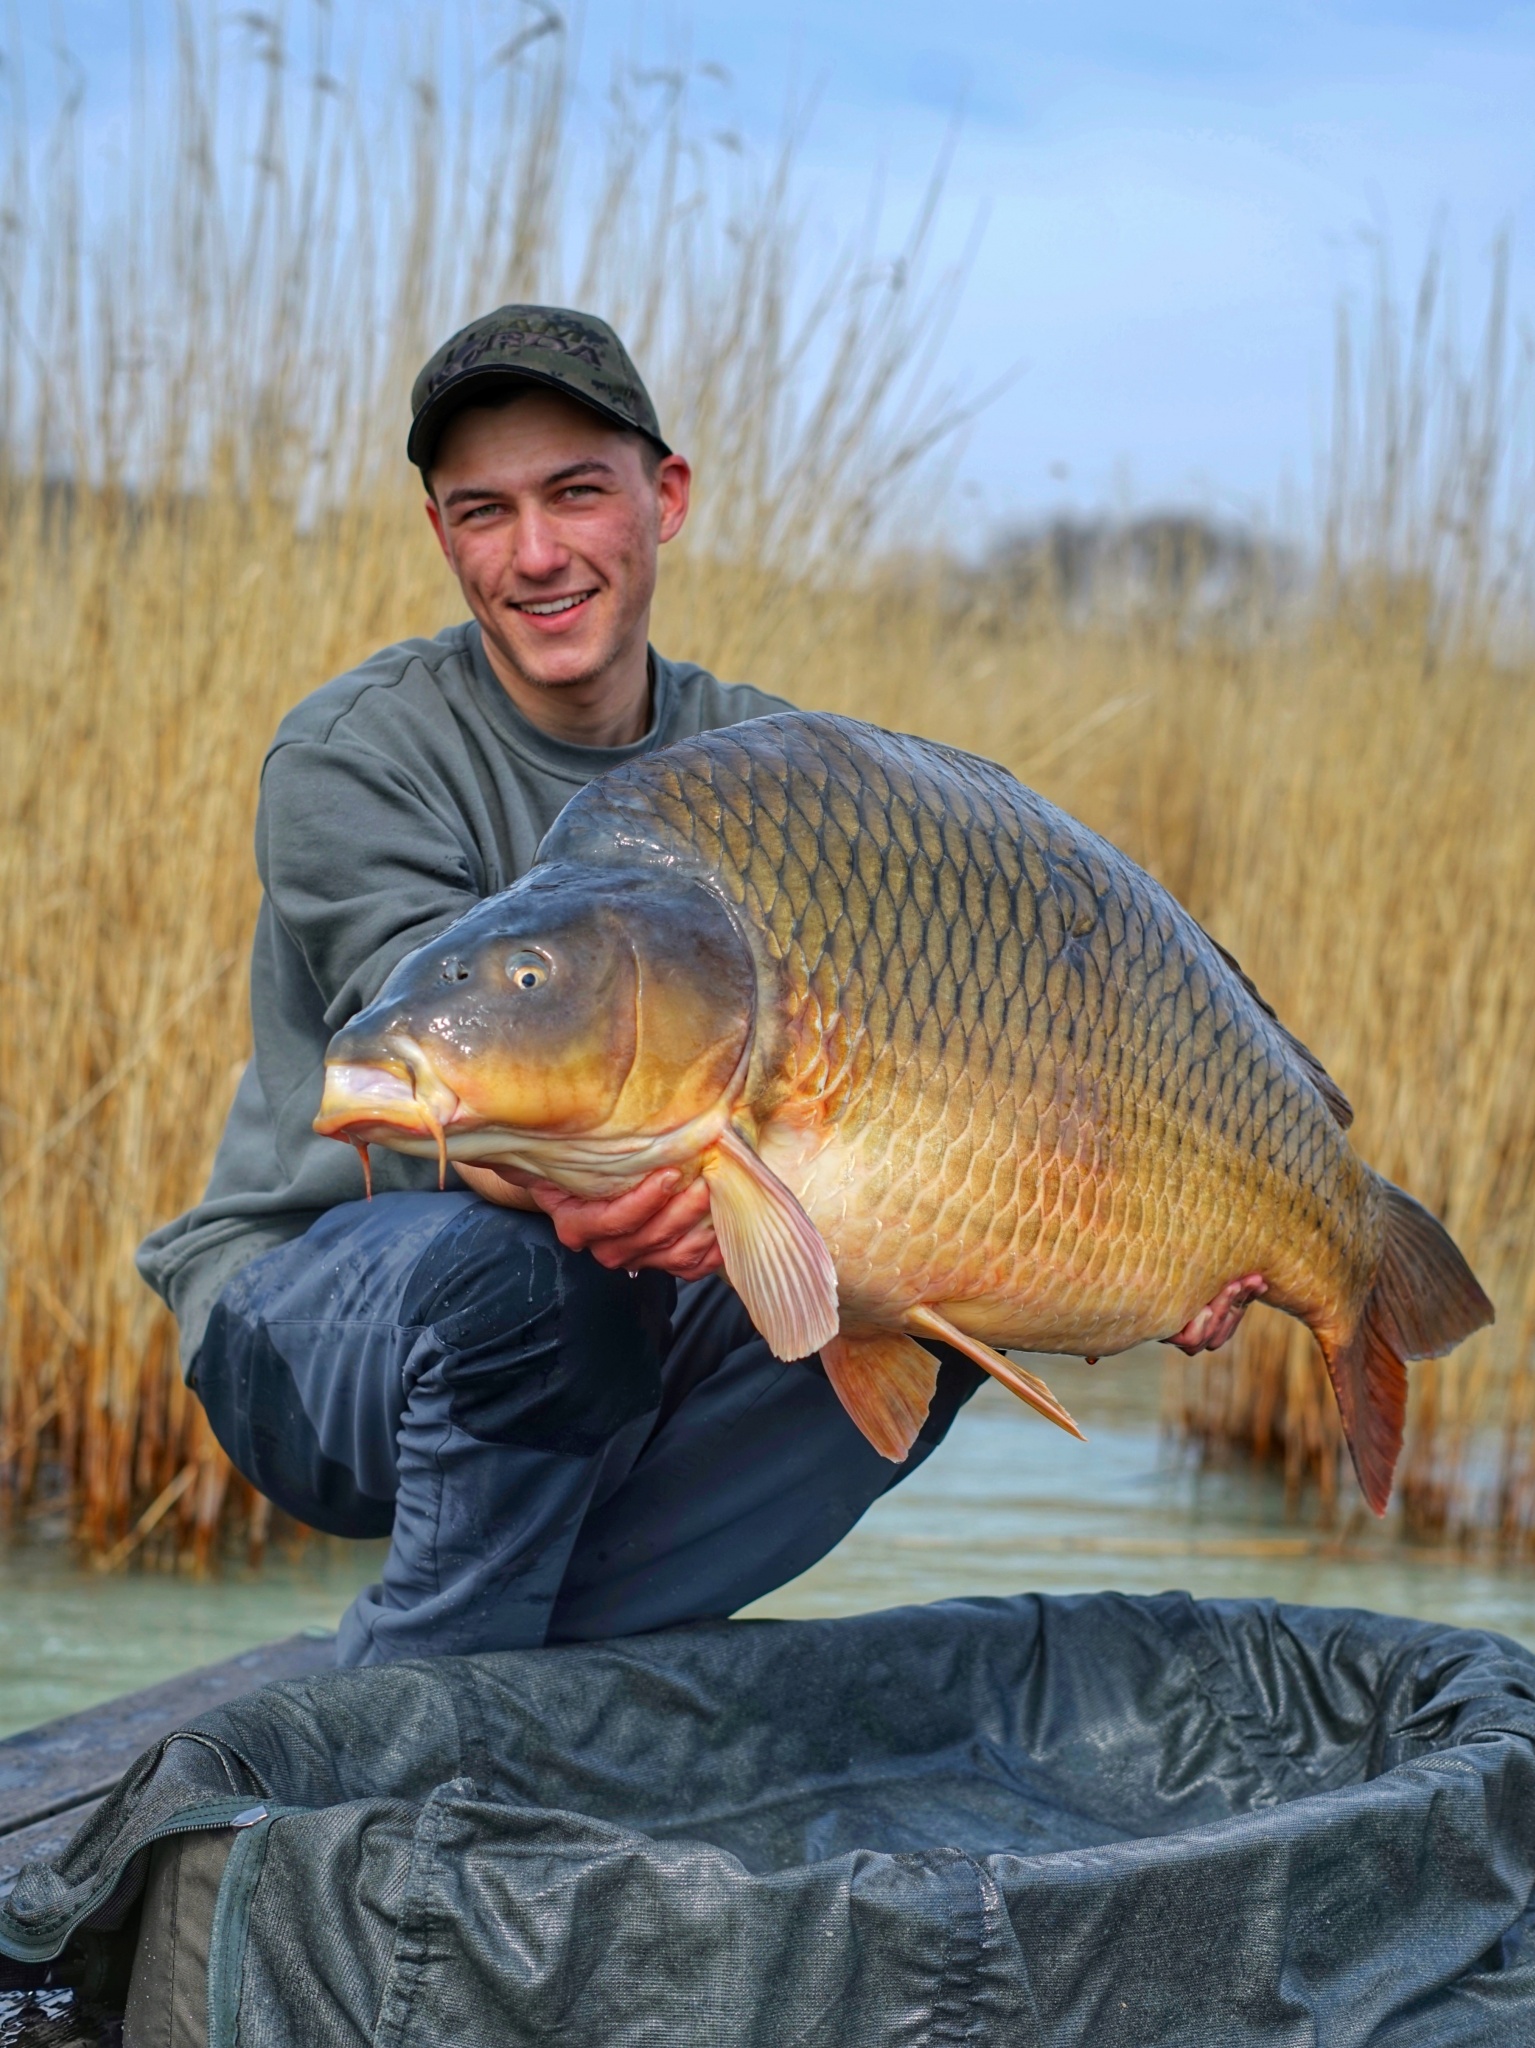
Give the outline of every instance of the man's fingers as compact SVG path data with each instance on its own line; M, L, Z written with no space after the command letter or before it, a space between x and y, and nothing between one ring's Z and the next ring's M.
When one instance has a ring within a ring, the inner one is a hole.
M723 1259L712 1224L707 1184L699 1177L684 1185L674 1169L656 1169L632 1189L616 1197L582 1197L514 1169L472 1165L458 1168L467 1185L487 1199L509 1206L535 1205L550 1217L560 1241L570 1250L587 1251L603 1266L612 1270L660 1269L682 1280L698 1279L723 1268Z
M548 1183L538 1183L534 1190L541 1205L554 1218L561 1241L574 1249L585 1249L599 1238L615 1239L640 1231L658 1215L676 1195L682 1177L673 1169L656 1169L632 1188L617 1196L588 1197L573 1195Z
M692 1279L723 1270L723 1253L711 1223L703 1226L680 1241L665 1268L679 1278Z
M551 1218L560 1241L569 1249L589 1251L600 1264L612 1270L660 1269L680 1279L696 1279L721 1269L723 1262L710 1217L708 1188L701 1178L679 1187L680 1176L671 1170L658 1170L625 1194L610 1198L575 1197L546 1182L534 1185L534 1196Z
M697 1180L679 1192L664 1192L659 1204L648 1198L636 1216L628 1195L608 1201L568 1201L548 1207L560 1240L571 1249L589 1249L605 1264L616 1266L651 1262L651 1255L666 1249L709 1216L707 1185Z
M615 1237L596 1237L574 1249L588 1249L600 1263L613 1267L663 1264L685 1239L705 1246L713 1237L713 1226L707 1215L699 1216L690 1201L679 1214L671 1205L644 1230ZM556 1230L569 1245L569 1241L560 1232L560 1223L556 1218Z
M665 1243L640 1245L618 1241L598 1241L591 1246L592 1256L601 1264L612 1269L634 1270L643 1267L663 1270L680 1279L697 1278L721 1268L723 1261L712 1225L706 1220Z
M1247 1306L1267 1293L1267 1282L1262 1274L1253 1273L1231 1281L1175 1335L1164 1341L1192 1356L1202 1351L1219 1349L1234 1336Z

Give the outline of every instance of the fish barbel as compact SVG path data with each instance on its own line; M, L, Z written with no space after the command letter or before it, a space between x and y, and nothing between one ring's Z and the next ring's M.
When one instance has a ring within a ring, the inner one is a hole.
M938 1367L923 1338L957 1345L1052 1419L1076 1429L1047 1388L996 1347L1099 1356L1157 1338L1219 1336L1254 1294L1304 1320L1322 1346L1365 1497L1383 1511L1401 1443L1408 1359L1442 1354L1492 1318L1492 1307L1441 1224L1361 1160L1348 1142L1349 1105L1313 1055L1285 1030L1231 958L1147 873L991 762L836 716L781 714L702 734L595 779L561 813L530 872L399 964L376 999L332 1040L318 1130L359 1144L517 1167L580 1193L618 1192L658 1165L704 1175L727 1276L778 1357L821 1356L845 1407L885 1456L904 1459L926 1414Z

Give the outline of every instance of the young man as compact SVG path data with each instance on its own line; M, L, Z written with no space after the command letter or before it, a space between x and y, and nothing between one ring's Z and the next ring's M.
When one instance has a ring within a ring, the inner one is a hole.
M704 1187L659 1172L615 1200L579 1200L491 1168L461 1167L443 1192L431 1164L378 1153L369 1203L354 1154L312 1133L328 1037L373 996L396 961L525 871L561 807L595 774L682 737L782 708L778 700L657 656L647 643L658 550L686 520L691 470L664 442L651 401L619 340L601 320L560 309L508 306L449 340L416 380L408 452L428 485L427 515L473 616L435 637L394 645L312 694L284 719L264 763L255 847L264 890L252 958L253 1048L202 1203L145 1241L139 1270L178 1315L185 1364L221 1444L251 1483L303 1522L346 1537L391 1536L383 1577L348 1610L339 1637L343 1664L616 1635L726 1614L810 1566L939 1441L980 1375L958 1356L946 1357L929 1421L904 1468L878 1458L843 1411L817 1361L782 1365L757 1335L720 1272Z

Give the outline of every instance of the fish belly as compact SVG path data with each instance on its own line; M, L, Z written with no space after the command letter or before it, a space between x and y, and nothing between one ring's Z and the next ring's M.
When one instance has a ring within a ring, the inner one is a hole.
M1231 1279L1262 1272L1270 1297L1319 1329L1350 1326L1372 1283L1382 1240L1378 1184L1347 1145L1347 1105L1313 1056L1282 1027L1231 959L1147 873L995 765L840 719L785 714L688 742L582 792L552 836L561 851L622 843L707 874L751 938L758 964L760 1003L742 1109L771 1166L800 1199L832 1251L844 1316L891 1328L919 1301L991 1343L1085 1352L1109 1351L1177 1331Z
M1193 1120L1178 1129L1130 1113L1116 1129L1040 1115L1026 1099L1000 1106L995 1086L982 1106L952 1074L922 1102L892 1093L883 1109L818 1130L790 1123L762 1132L763 1157L801 1202L832 1252L844 1330L900 1329L913 1306L935 1307L961 1330L1001 1348L1107 1356L1179 1331L1231 1278L1263 1272L1274 1303L1316 1321L1347 1282L1336 1257L1324 1207L1252 1155L1207 1142Z

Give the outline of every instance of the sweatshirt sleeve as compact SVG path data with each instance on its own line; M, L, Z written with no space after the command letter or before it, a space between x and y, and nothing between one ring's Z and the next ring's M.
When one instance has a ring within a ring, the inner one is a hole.
M335 1030L373 998L396 962L479 902L486 889L474 850L400 764L371 749L331 739L280 743L268 757L263 773L256 832L256 862L274 914L301 953L323 1003L326 1025Z

